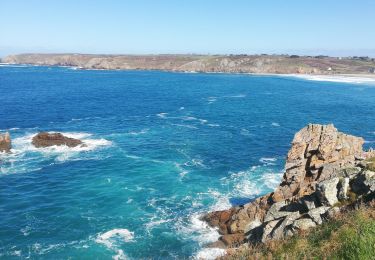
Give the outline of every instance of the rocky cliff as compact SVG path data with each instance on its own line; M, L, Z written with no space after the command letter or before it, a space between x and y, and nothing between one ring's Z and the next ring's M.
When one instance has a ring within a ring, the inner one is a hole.
M209 246L216 247L232 247L245 242L256 243L276 239L281 239L320 224L336 211L340 210L340 206L351 204L359 200L370 200L374 198L375 192L375 169L373 159L375 154L373 150L363 151L362 146L364 142L362 138L349 135L340 132L332 125L323 125L311 124L296 133L286 160L285 171L282 181L275 191L259 198L254 201L239 207L234 207L227 210L208 213L203 218L210 226L217 227L221 235L220 240Z
M19 55L12 55L4 58L2 62L14 64L50 65L59 66L72 66L83 69L110 69L133 70L155 70L178 71L215 72L242 73L259 73L292 74L296 73L307 74L364 74L371 73L375 67L375 63L374 59L362 59L323 57L319 56L315 57L305 56L301 57L293 55L212 55L142 55L97 55L75 54L21 54Z

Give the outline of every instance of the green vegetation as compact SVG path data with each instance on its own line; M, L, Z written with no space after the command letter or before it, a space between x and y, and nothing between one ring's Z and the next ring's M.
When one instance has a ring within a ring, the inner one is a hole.
M374 259L375 253L375 203L373 200L368 207L362 206L357 210L344 213L337 216L333 219L316 228L309 231L281 241L272 241L266 244L254 246L245 246L232 252L228 251L228 255L223 258L228 259L321 259Z

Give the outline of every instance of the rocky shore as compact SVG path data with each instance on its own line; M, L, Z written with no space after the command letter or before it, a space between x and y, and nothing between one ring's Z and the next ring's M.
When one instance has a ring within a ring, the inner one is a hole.
M353 57L341 58L322 56L273 55L168 55L100 55L78 54L21 54L6 56L1 62L12 64L48 65L55 66L71 66L80 69L98 69L121 70L157 70L187 72L259 73L280 74L307 74L322 75L347 74L374 75L375 67L375 63L374 59L363 57Z
M375 196L375 150L363 151L362 146L364 142L362 138L349 135L340 132L332 125L326 125L310 124L295 134L290 151L287 156L284 175L281 182L274 192L265 195L247 204L221 211L211 212L201 218L212 227L216 227L221 235L220 240L207 246L225 248L236 247L244 243L256 244L288 237L321 224L346 206L361 202L367 202L373 200Z

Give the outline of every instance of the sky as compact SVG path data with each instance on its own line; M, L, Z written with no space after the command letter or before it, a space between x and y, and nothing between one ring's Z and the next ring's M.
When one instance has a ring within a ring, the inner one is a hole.
M336 56L375 56L375 0L316 0L312 1L292 0L129 0L65 0L61 1L45 0L0 0L0 56L17 53L35 52L44 53L64 53L141 54L243 54L268 53L314 55L322 54Z

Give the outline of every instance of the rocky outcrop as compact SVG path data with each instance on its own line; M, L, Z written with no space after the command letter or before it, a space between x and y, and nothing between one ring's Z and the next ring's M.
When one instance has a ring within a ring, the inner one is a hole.
M42 132L35 135L32 139L32 144L37 148L53 146L58 146L65 145L69 147L74 147L84 145L82 141L77 139L71 138L65 136L60 133L54 133Z
M372 164L373 149L367 152L363 151L362 146L364 142L362 138L349 135L340 132L332 125L321 125L311 124L296 133L286 160L285 171L282 181L275 191L259 198L252 202L239 207L235 207L227 210L208 213L203 218L210 226L217 227L221 235L220 241L231 241L225 238L236 235L237 241L264 242L273 239L280 239L298 232L321 224L335 209L337 205L346 205L352 203L359 198L372 198L375 191L375 173L368 168Z
M10 152L11 146L11 140L9 132L4 133L6 134L0 134L0 152Z

